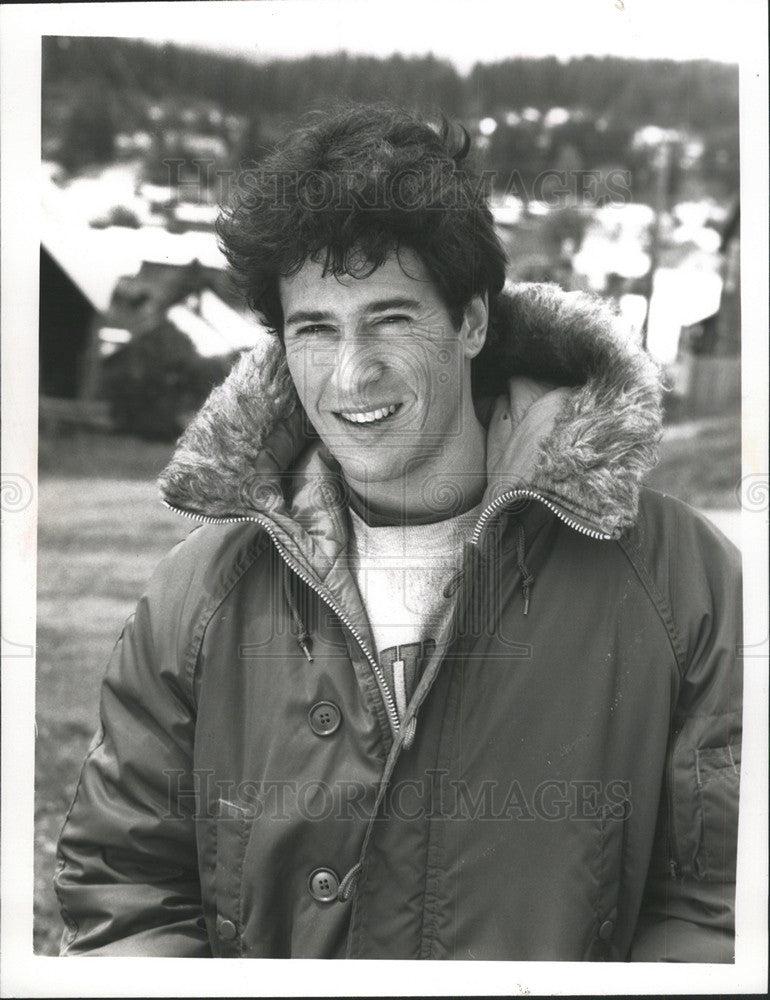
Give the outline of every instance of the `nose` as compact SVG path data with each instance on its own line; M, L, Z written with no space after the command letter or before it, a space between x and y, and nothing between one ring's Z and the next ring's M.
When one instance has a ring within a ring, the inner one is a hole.
M382 378L387 366L386 362L382 355L382 347L357 337L340 339L333 360L333 370L330 377L329 386L346 406L363 405L370 397L371 391Z

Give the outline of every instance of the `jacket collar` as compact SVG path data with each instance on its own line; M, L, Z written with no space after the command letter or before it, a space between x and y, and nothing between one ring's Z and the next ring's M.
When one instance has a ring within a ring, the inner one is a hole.
M635 521L641 477L654 465L661 426L661 385L657 365L618 328L614 316L602 302L580 292L565 293L553 285L521 284L506 289L495 302L487 344L472 368L477 414L488 429L488 505L501 507L513 491L538 498L574 528L601 537L617 537ZM305 555L316 569L332 570L345 543L345 486L325 448L317 441L299 404L280 345L276 342L265 351L257 349L243 355L223 384L215 389L181 438L172 460L158 481L168 506L203 520L269 519L290 547Z

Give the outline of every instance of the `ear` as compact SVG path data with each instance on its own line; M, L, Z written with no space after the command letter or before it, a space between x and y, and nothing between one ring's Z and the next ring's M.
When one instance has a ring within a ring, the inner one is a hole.
M460 338L466 358L471 359L475 358L483 348L486 338L489 312L488 305L488 296L486 292L481 295L474 296L466 308L464 314L463 321L460 332Z

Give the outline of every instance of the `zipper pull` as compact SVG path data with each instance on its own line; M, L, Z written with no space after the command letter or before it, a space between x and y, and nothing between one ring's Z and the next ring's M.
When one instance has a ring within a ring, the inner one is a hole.
M393 661L394 691L396 706L400 720L403 721L407 710L406 693L405 664L404 659L398 659Z

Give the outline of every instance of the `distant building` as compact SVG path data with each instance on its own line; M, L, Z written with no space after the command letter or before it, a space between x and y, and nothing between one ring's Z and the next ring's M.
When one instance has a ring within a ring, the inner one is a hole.
M82 389L85 396L99 396L101 389L102 362L114 356L135 339L172 326L190 339L197 353L205 358L230 356L237 351L255 346L264 334L263 330L245 310L239 294L233 287L227 273L219 269L204 266L197 259L184 266L144 261L136 274L123 276L117 281L108 309L96 320L90 347L90 363L84 373Z
M189 338L200 357L226 356L259 343L265 332L247 311L238 291L233 287L212 236L193 232L178 236L148 228L133 230L92 230L85 226L77 227L43 211L40 281L40 389L42 396L84 400L100 398L104 362L136 338L171 325ZM207 255L203 262L197 256L198 249Z
M41 395L69 399L80 398L90 344L98 310L89 297L60 265L45 246L41 246L40 262L39 349L39 390Z

